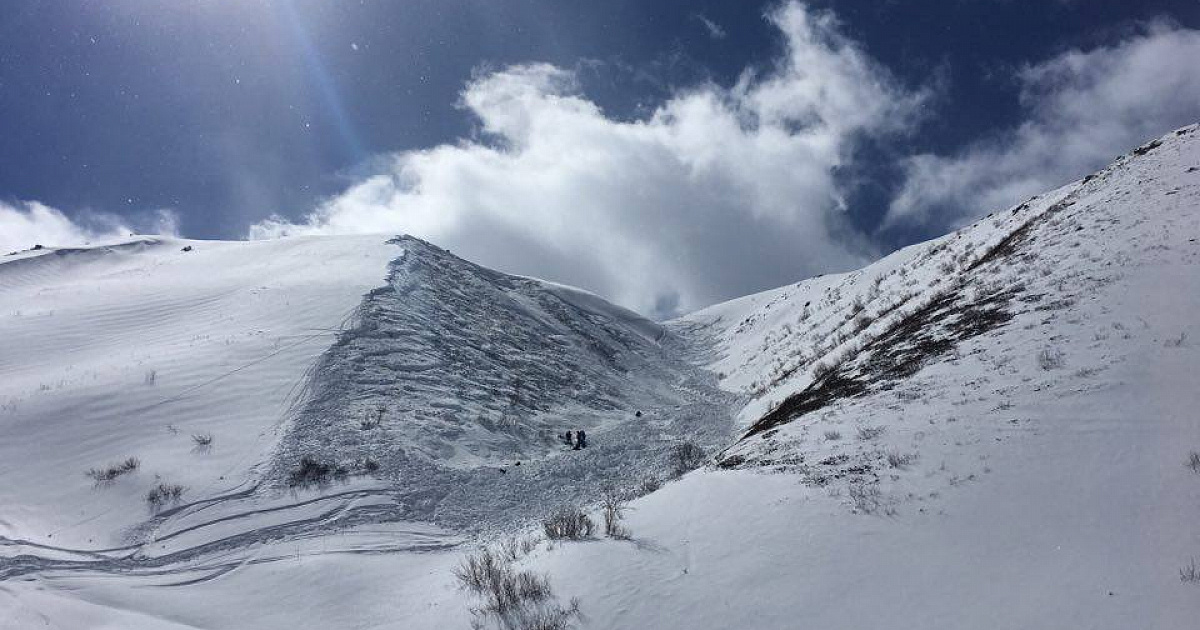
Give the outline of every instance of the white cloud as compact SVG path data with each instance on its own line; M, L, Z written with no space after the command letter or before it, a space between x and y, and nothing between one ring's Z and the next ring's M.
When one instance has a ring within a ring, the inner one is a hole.
M97 242L109 242L126 238L133 231L123 220L111 215L91 213L84 215L81 220L74 220L59 210L37 202L19 202L12 204L0 202L0 254L27 249L39 244L48 247L66 247L79 246ZM135 223L157 234L173 235L177 233L177 221L174 213L165 209L152 213L148 220Z
M1147 140L1200 119L1200 33L1157 22L1119 44L1087 51L1073 50L1021 70L1017 76L1022 83L1022 104L1027 110L1027 120L1011 132L951 156L919 155L908 159L906 184L892 203L888 219L892 225L905 222L965 222L1090 173Z
M702 14L695 14L694 16L704 27L712 39L724 39L727 35L726 31L717 23Z
M300 225L274 218L251 228L252 239L302 233L405 232L429 239L483 264L584 286L649 314L684 310L817 273L859 265L876 252L846 224L832 170L847 161L858 135L901 132L914 118L924 94L905 90L840 32L832 14L811 12L798 3L788 3L767 16L783 35L785 48L771 69L749 69L734 86L704 85L676 95L642 120L615 120L579 92L572 72L544 64L516 66L479 77L464 90L461 104L479 120L483 139L393 155L388 169L327 200Z

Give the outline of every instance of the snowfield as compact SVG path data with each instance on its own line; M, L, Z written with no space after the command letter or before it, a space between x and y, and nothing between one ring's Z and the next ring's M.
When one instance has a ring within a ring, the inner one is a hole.
M9 463L0 490L0 535L60 546L104 547L122 544L124 531L146 520L145 494L156 477L188 487L188 496L215 495L237 490L276 442L279 423L307 368L326 350L337 331L356 309L364 293L382 282L387 262L401 252L382 237L353 237L340 242L308 238L266 242L198 242L153 238L89 249L46 250L0 260L0 427L0 458ZM141 460L139 470L100 489L83 472L107 466L132 456ZM211 434L215 441L208 453L196 453L192 435Z
M0 259L0 628L468 628L475 599L456 582L453 568L479 545L511 549L513 568L547 575L556 603L578 598L585 628L1187 628L1200 619L1200 584L1184 579L1200 557L1200 469L1186 465L1200 439L1200 129L1192 125L1144 145L1090 177L992 214L951 235L905 248L860 271L806 280L656 324L577 289L486 270L411 237L328 237L228 244L151 238L85 249L28 251ZM536 520L563 503L594 507L604 486L634 495L622 522L630 539L545 541ZM708 449L710 465L671 481L670 452L685 440ZM296 485L297 465L305 456L330 468L329 480ZM571 452L556 439L563 429L587 429L590 448ZM183 493L148 506L147 491L175 484ZM96 482L84 472L112 466L112 479Z

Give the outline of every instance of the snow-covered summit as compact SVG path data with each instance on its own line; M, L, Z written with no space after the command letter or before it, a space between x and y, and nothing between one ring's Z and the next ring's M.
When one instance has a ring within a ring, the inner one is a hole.
M16 465L0 492L0 502L14 507L0 516L0 536L30 544L152 545L195 527L204 514L253 514L266 505L285 514L277 500L294 482L293 473L305 458L337 470L343 482L389 496L364 508L341 504L342 521L414 519L471 528L531 516L577 484L590 487L646 467L677 439L691 436L715 447L729 438L728 397L710 385L711 377L679 358L683 342L659 325L582 290L486 269L413 237L295 237L273 241L223 242L147 237L87 248L41 248L1 259L0 379L0 455ZM564 459L561 432L587 429L593 449ZM163 485L184 489L168 511L148 510L147 493ZM140 466L99 485L85 474L131 459ZM308 530L325 526L298 513L295 526ZM336 488L303 491L336 495ZM238 531L256 527L247 517Z
M302 402L276 452L268 480L284 484L299 460L309 457L393 483L406 517L466 527L534 514L568 494L607 480L629 482L678 439L695 438L714 446L729 438L728 397L711 384L712 379L681 358L683 342L659 325L578 289L498 272L465 261L440 248L409 236L394 240L405 252L391 264L387 283L367 294L353 321L309 374ZM586 430L591 446L585 453L565 452L561 435L568 430Z

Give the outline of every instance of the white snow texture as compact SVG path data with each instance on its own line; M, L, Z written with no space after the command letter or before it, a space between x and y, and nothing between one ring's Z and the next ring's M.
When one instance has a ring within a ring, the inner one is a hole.
M585 628L1187 628L1200 616L1200 489L1200 393L1200 130L1193 124L1144 145L1091 176L994 213L948 236L903 249L857 272L816 278L716 305L660 325L572 287L491 271L415 238L384 235L221 242L142 237L95 247L30 249L0 260L0 628L466 628L482 620L452 569L479 545L509 550L513 568L546 575L559 603L578 598ZM548 542L538 520L563 504L593 512L606 489L632 497L622 523L628 537ZM676 471L674 452L685 441L706 449L708 464L693 472ZM574 451L559 435L587 430L588 447Z

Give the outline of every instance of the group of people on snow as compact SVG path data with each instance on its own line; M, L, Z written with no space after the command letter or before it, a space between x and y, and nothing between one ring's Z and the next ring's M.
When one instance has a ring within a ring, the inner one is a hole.
M571 431L569 430L564 434L559 437L565 445L573 447L573 450L579 450L587 447L586 434L584 430Z

